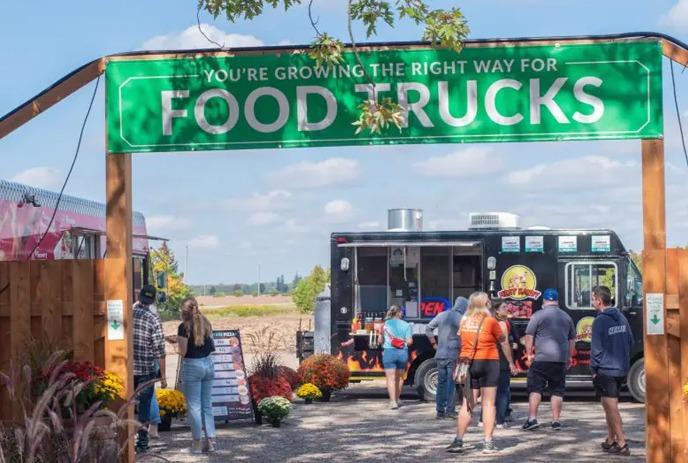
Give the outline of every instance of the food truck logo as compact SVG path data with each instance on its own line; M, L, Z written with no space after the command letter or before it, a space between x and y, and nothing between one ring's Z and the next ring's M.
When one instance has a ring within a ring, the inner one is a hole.
M535 273L528 267L521 265L513 265L504 272L501 279L501 285L502 289L498 293L498 297L504 299L513 299L517 300L536 299L540 298L541 292L536 289L537 285L537 281Z
M580 319L576 325L576 341L591 342L592 336L592 325L594 321L594 317L588 316Z

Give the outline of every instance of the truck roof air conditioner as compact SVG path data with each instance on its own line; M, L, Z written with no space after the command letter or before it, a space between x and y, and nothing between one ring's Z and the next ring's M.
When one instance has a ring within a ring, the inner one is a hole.
M418 232L422 231L423 213L422 209L388 209L388 231L411 232Z
M469 213L469 230L515 230L520 229L519 222L519 216L513 213L499 212L489 212L485 213Z

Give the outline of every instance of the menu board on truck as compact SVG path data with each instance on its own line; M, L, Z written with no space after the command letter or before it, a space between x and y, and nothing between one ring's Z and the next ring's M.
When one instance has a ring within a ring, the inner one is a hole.
M251 402L247 377L244 362L239 330L220 330L212 332L215 345L215 351L211 357L214 363L215 375L211 396L212 400L213 414L217 420L253 419L253 408Z

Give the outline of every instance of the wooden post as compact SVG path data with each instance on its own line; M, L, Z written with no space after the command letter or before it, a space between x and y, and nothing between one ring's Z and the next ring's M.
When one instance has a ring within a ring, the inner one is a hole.
M134 392L133 369L133 310L132 291L133 280L132 257L132 178L131 155L127 154L106 155L106 232L107 236L106 255L104 272L106 301L122 301L123 307L124 340L107 340L107 322L105 326L105 368L116 373L124 380L126 397L130 397ZM128 450L124 455L123 461L134 462L133 440L130 440ZM134 418L133 405L128 409L128 418ZM129 434L133 431L130 426Z
M643 221L644 239L643 268L643 285L644 293L666 293L666 248L664 150L663 140L642 140ZM671 461L671 436L669 394L669 383L666 335L647 335L646 316L645 318L644 351L646 382L646 437L647 463L665 463ZM647 314L646 305L642 313Z
M666 282L665 311L667 318L666 326L667 330L666 338L667 346L668 376L670 384L669 392L670 408L670 437L672 462L684 462L683 456L685 449L685 444L683 428L683 412L684 404L682 386L683 379L681 372L681 342L680 323L674 323L676 313L675 309L678 302L680 280L679 263L679 257L681 250L675 248L666 250Z
M679 250L678 257L679 287L679 323L680 345L680 376L681 382L688 381L688 250ZM681 400L682 412L682 423L679 432L681 433L683 442L683 454L678 456L677 461L688 461L688 402L685 400Z

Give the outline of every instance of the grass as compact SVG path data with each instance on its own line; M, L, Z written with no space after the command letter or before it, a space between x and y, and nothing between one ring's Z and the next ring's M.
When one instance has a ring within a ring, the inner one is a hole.
M210 319L216 319L228 317L267 317L275 315L284 315L295 312L295 307L291 304L287 304L283 305L254 305L232 306L217 308L209 308L203 309L203 313Z

